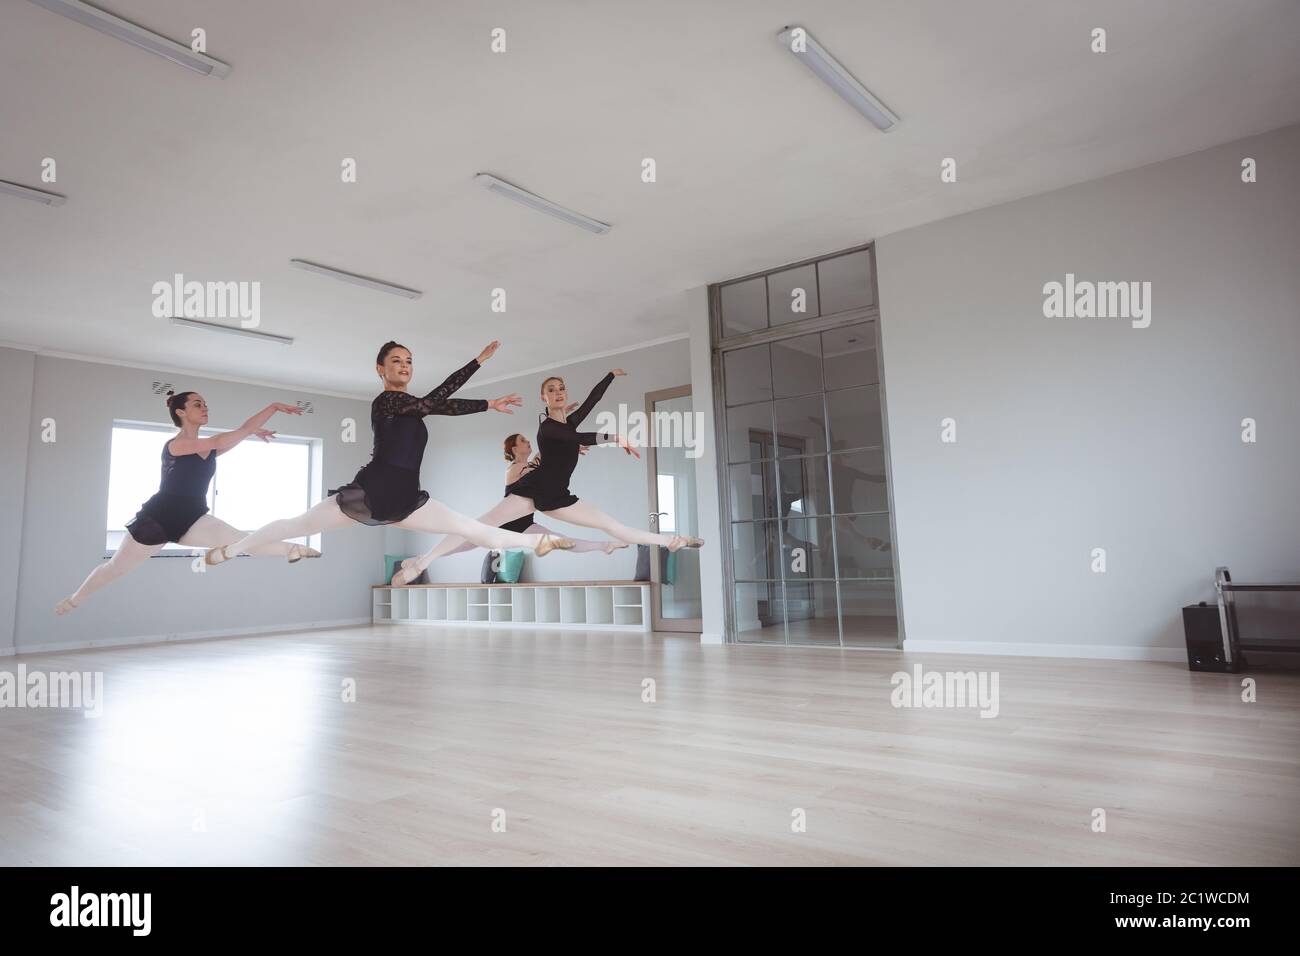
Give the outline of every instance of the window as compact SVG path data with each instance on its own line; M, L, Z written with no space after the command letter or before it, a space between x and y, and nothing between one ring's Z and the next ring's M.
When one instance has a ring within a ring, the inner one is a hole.
M275 519L298 515L320 499L319 474L320 440L278 436L269 443L249 438L221 455L208 495L209 512L239 530L251 531ZM163 445L177 434L172 426L117 421L112 430L106 537L106 551L115 551L126 534L125 527L146 500L158 492ZM165 546L162 553L190 554L194 549L172 543ZM319 547L319 542L300 537L294 541ZM200 434L205 438L221 433L217 430L203 429Z
M677 533L676 503L676 479L674 475L660 473L657 477L658 501L660 512L657 528L661 533Z

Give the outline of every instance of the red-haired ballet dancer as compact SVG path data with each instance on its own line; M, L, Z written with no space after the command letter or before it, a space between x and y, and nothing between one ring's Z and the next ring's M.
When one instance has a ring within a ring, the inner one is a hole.
M486 524L499 525L522 518L534 511L570 523L603 531L611 537L627 543L664 546L672 550L701 547L705 542L700 538L659 533L628 527L570 492L569 483L578 459L580 447L598 444L618 444L627 453L639 459L639 453L623 438L613 433L578 432L577 427L588 415L616 377L626 374L622 369L614 369L599 382L575 412L567 415L568 396L564 380L557 376L549 377L542 382L541 392L547 411L539 426L537 438L541 463L506 488L507 497L478 519ZM404 580L413 580L432 560L458 550L464 542L462 537L449 536L424 555L404 562L401 574Z
M516 433L506 437L503 443L504 458L508 463L505 474L506 496L510 494L509 487L540 465L540 456L532 457L532 445L524 435ZM576 553L602 551L608 554L628 546L626 542L615 540L596 541L574 538L572 551ZM423 557L405 559L391 581L394 586L403 586L416 579L428 564L422 564ZM523 533L557 533L536 522L535 513L531 512L524 516L500 525L503 529ZM473 543L466 541L443 556L470 551L477 547ZM585 445L580 451L586 453Z

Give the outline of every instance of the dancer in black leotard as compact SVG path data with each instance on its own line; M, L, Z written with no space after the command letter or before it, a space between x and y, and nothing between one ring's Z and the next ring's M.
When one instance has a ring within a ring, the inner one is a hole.
M538 440L541 456L540 465L507 487L508 496L479 519L486 523L499 524L520 518L534 510L570 523L601 530L616 539L630 543L663 546L675 551L685 547L702 547L704 540L694 537L657 533L629 527L572 494L568 486L579 456L579 447L597 444L617 444L635 458L641 457L635 448L619 435L577 431L577 427L591 411L615 378L625 374L620 368L605 375L574 414L567 414L567 392L563 379L553 376L543 381L541 393L548 409L539 427ZM418 559L422 566L459 548L464 540L450 536Z
M284 403L272 403L235 430L202 439L197 434L208 422L208 408L198 392L187 391L179 394L168 392L167 406L170 417L181 432L163 444L160 490L144 504L126 527L128 532L110 560L94 569L78 590L55 606L56 614L63 615L80 605L85 597L129 572L170 542L198 548L212 548L238 541L244 533L207 513L207 490L216 469L216 458L252 434L268 442L275 433L261 427L274 413L301 414L302 408ZM307 547L282 541L268 541L255 553L287 556L291 564L305 557L318 557L319 552Z
M532 446L526 437L517 433L506 437L503 446L505 460L510 463L506 470L506 496L510 495L509 486L540 465L540 457L530 458ZM404 559L391 582L394 586L402 586L416 579L428 565L424 561L425 556ZM580 553L600 550L608 554L628 546L625 542L612 540L600 541L573 538L573 551ZM504 530L526 533L537 533L558 534L535 521L535 513L531 513L501 525ZM460 553L476 549L475 545L467 541L449 553ZM585 446L580 449L583 454L587 450Z
M544 534L519 534L480 524L434 501L419 486L419 471L428 437L423 416L472 414L490 409L508 414L522 401L516 394L490 400L463 400L450 397L501 345L494 340L474 359L421 399L406 392L412 372L411 352L392 340L380 348L375 367L386 388L372 401L371 420L374 436L372 458L349 483L333 491L324 501L295 518L276 520L228 547L208 552L207 562L215 565L270 541L349 526L356 522L372 525L391 524L410 530L461 535L481 547L497 549L527 548L540 555L573 546L569 540Z

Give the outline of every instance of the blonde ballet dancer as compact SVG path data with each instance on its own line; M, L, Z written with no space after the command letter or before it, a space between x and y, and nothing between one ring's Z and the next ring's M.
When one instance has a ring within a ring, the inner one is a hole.
M639 452L619 435L577 431L577 427L591 411L615 378L627 374L621 369L614 369L601 380L574 413L568 414L568 394L563 378L550 376L542 382L541 395L547 410L538 428L537 441L540 451L540 463L508 487L506 497L478 520L488 524L499 525L520 519L535 511L568 523L597 529L625 543L667 547L670 551L702 547L705 542L697 537L664 534L629 527L572 494L568 487L582 446L617 444L628 454L639 459ZM464 538L450 535L407 567L405 563L401 572L404 581L413 580L431 561L457 550L464 544Z
M516 433L506 437L503 443L504 458L508 463L505 474L506 496L510 486L518 481L526 474L539 466L541 457L532 457L532 445L524 435ZM403 560L391 583L395 586L403 586L415 580L433 560L429 552L424 555ZM628 546L626 542L614 540L596 541L575 538L572 550L576 553L602 551L608 554ZM557 534L535 521L535 513L530 513L522 517L501 525L502 529L524 533ZM470 542L466 541L443 556L471 551L477 547ZM588 449L584 446L579 451L585 454ZM578 406L572 405L569 410Z

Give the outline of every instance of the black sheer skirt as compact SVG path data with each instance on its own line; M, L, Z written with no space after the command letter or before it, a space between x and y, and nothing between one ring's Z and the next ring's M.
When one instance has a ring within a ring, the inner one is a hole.
M373 461L362 468L351 482L329 492L336 496L340 511L354 520L372 526L396 523L406 518L425 504L430 496L419 487L419 472Z
M540 478L540 470L534 470L526 473L514 483L506 487L506 493L531 499L537 510L547 512L571 505L578 502L578 496L571 494L567 487L554 491L544 486L546 482Z

